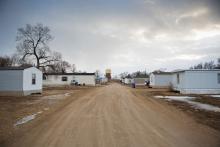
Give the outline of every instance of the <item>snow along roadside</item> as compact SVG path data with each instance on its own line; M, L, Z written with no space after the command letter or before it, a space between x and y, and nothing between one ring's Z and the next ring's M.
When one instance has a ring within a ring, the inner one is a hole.
M173 100L185 102L191 105L196 109L201 109L205 110L210 111L220 112L220 108L219 107L208 104L204 104L199 102L192 101L194 98L195 100L195 97L183 96L153 96L156 98L162 99Z

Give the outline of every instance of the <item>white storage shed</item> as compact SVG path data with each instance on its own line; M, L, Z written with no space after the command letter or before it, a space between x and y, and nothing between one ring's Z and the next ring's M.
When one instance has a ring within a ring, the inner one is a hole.
M172 78L172 74L173 73L169 72L156 71L151 73L150 74L150 82L149 86L153 88L169 88L171 84Z
M43 85L49 85L53 86L60 85L69 85L74 81L78 83L79 84L84 85L82 84L88 85L95 86L96 82L95 77L95 73L45 73L43 77Z
M29 95L33 93L42 93L42 72L38 69L34 67L0 67L0 95L8 96L15 95L20 95L24 96L25 95Z
M203 69L205 70L184 70L173 72L172 79L172 89L176 91L178 91L183 94L220 94L220 69L216 70L218 69L207 70Z

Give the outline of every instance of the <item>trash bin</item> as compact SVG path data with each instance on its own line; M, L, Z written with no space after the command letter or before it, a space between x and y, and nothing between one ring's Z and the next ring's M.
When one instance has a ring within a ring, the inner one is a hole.
M135 83L132 83L132 88L135 88Z

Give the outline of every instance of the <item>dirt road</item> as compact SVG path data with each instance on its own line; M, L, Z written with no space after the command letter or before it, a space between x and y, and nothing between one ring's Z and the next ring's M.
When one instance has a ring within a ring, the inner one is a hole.
M20 136L9 143L5 146L26 147L107 147L185 147L220 147L220 137L218 132L206 126L197 123L190 117L186 115L181 111L167 105L163 105L152 99L149 100L138 95L134 95L129 89L130 88L114 83L107 86L96 89L89 93L87 93L60 110Z

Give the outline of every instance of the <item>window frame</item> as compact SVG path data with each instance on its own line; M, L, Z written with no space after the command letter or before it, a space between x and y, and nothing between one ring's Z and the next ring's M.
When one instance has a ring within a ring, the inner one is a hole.
M217 73L217 83L220 84L220 73Z
M47 76L43 74L43 80L47 80Z
M180 84L180 76L178 72L177 75L177 84Z
M36 73L32 73L32 85L36 85Z
M64 82L68 81L68 77L66 76L62 76L61 79L62 82Z

